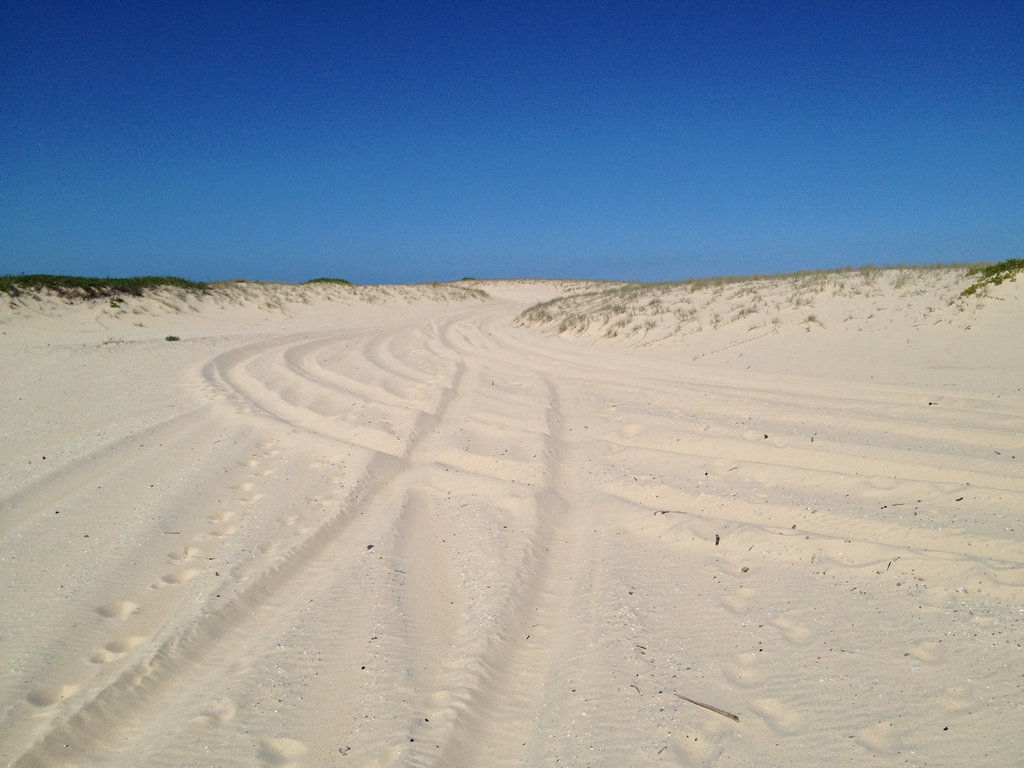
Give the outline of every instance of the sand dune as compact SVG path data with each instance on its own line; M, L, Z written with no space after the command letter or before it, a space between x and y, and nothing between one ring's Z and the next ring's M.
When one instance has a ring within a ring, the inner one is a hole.
M963 269L856 272L680 286L640 286L540 281L364 288L239 284L200 298L168 290L112 304L23 295L0 308L3 417L0 459L0 660L0 762L18 766L487 766L1012 765L1024 751L1021 646L1024 636L1024 356L1017 336L1024 314L1020 280L962 299Z

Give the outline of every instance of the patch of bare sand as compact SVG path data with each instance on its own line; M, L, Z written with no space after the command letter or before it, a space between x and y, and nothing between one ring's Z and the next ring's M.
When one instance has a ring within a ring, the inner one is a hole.
M1022 316L1018 284L1006 283L978 302L924 308L887 274L841 307L820 290L759 340L744 340L756 317L684 336L662 318L642 334L567 338L512 322L527 307L566 292L582 298L602 286L536 281L480 281L488 296L440 302L431 287L401 288L377 302L327 289L261 288L245 298L128 301L123 317L96 303L9 309L0 318L3 402L12 404L0 445L1 731L0 760L12 765L713 765L1012 764L1022 751L1024 578L1020 509L1024 508L1024 364L1013 340ZM721 316L748 294L722 294L701 310Z

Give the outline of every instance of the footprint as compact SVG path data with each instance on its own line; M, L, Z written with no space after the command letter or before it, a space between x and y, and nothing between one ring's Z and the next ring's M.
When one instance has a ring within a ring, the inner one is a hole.
M168 584L179 584L190 580L201 572L197 569L185 569L180 571L170 574L164 576L162 580Z
M715 723L709 719L705 727L695 730L689 730L673 735L671 742L671 748L677 761L682 765L706 768L715 764L723 752L722 738L730 731L728 724ZM719 717L712 714L711 717Z
M734 613L744 613L748 610L756 595L756 590L749 588L737 589L722 598L722 602L728 610Z
M805 715L801 712L794 711L778 699L769 698L751 700L751 707L757 716L761 717L774 731L780 734L792 734L801 729L804 723Z
M923 662L932 662L937 660L937 651L939 647L939 643L935 641L924 641L910 648L906 655Z
M129 635L111 641L104 646L105 650L111 654L120 655L138 646L146 640L145 636Z
M646 430L642 425L632 424L621 428L618 432L618 436L622 439L631 440Z
M738 686L747 687L759 686L763 683L764 675L758 667L756 655L752 653L744 653L733 657L734 662L722 664L722 673L729 681Z
M229 524L222 525L212 530L208 535L215 538L228 536L232 534L236 531L238 526L233 523L227 523Z
M225 522L233 517L235 513L228 510L224 510L212 514L207 517L208 521L215 523Z
M51 706L71 696L79 689L79 685L57 685L49 687L36 689L29 692L26 697L27 701L34 706L42 708Z
M289 738L275 738L262 741L260 748L260 757L266 762L272 765L289 765L302 759L308 751L306 746L303 742Z
M809 628L784 617L770 620L770 624L781 630L781 631L786 640L798 645L806 645L813 637L813 631Z
M184 570L163 576L160 582L157 582L154 586L155 589L159 589L180 584L190 580L201 572L197 569L184 569Z
M967 696L964 689L957 687L946 688L938 701L941 706L946 710L953 713L968 711L973 707L977 706L977 702Z
M857 741L863 746L875 753L893 755L899 751L900 745L894 724L885 722L879 722L874 725L857 731Z
M202 552L197 547L186 546L182 548L168 553L168 557L172 560L185 562L193 559Z
M232 486L232 489L237 491L246 492L251 491L253 487L253 483L247 482Z
M264 497L264 493L256 493L240 499L240 503L244 505L250 504L260 500Z
M229 721L235 717L237 709L235 704L231 699L222 698L208 701L201 707L199 717L195 718L193 722L203 722L214 725L219 725Z
M123 600L121 601L116 601L99 606L96 611L99 615L105 618L117 618L125 620L140 609L138 605L130 601Z

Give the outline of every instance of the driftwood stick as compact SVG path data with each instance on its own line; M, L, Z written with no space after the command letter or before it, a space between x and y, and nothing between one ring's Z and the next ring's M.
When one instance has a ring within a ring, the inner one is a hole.
M739 723L739 716L716 707L690 698L676 692L674 695L685 701L713 712L728 718Z

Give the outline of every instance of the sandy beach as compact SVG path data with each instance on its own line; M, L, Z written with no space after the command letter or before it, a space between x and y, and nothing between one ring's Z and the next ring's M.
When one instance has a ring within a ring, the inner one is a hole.
M15 766L919 766L1014 766L1024 750L1024 279L959 296L974 279L952 268L862 270L658 285L490 279L415 286L223 284L202 295L167 288L122 300L67 300L52 294L0 295L0 764Z

